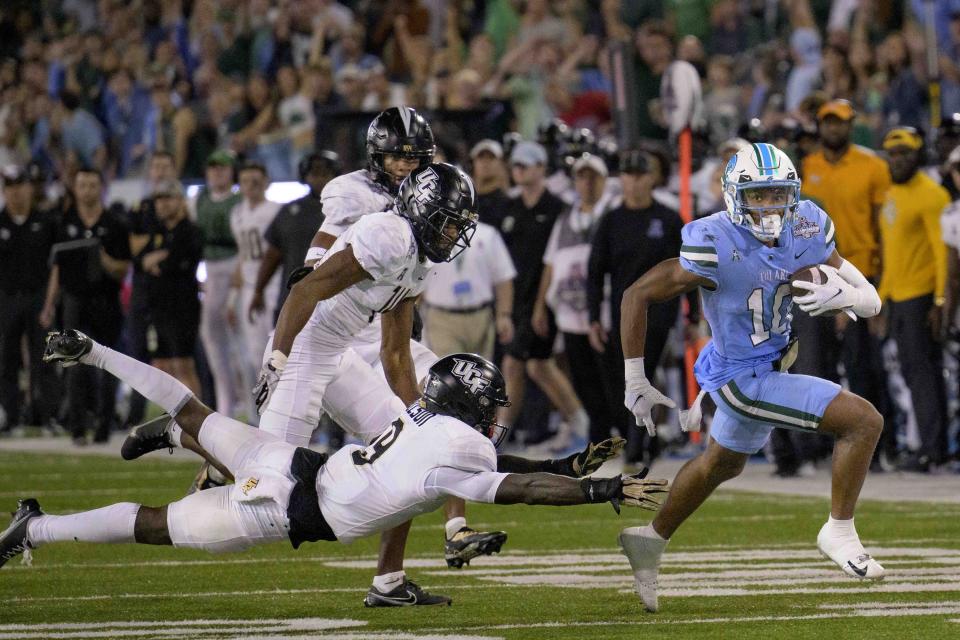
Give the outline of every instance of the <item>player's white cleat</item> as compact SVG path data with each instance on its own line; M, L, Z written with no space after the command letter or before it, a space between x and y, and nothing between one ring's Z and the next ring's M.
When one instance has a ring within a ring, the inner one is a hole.
M885 575L885 569L867 553L861 543L851 520L839 522L850 522L847 527L841 528L835 525L836 521L828 521L821 529L818 535L817 544L822 556L834 562L849 576L863 580L882 580Z
M657 578L661 556L668 542L652 534L648 527L629 527L622 530L619 536L619 542L632 567L635 580L635 589L648 612L656 612L658 608L658 585Z

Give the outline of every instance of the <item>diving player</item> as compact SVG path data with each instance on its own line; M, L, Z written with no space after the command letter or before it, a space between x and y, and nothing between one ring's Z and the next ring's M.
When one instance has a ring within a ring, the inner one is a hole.
M24 551L55 542L134 543L177 546L217 552L237 551L268 542L288 541L297 549L303 542L325 540L347 543L386 529L438 508L450 494L481 502L565 505L611 502L619 514L620 504L654 510L667 481L643 479L644 475L576 479L556 474L566 471L554 464L496 455L495 446L504 432L494 421L497 406L508 404L503 377L495 366L478 355L456 354L441 359L430 369L424 393L367 447L348 445L329 457L285 442L269 434L210 410L174 377L99 344L74 329L49 335L43 360L94 366L115 374L174 417L157 436L168 446L201 447L228 467L237 483L200 491L165 506L152 507L126 502L62 516L44 514L35 499L22 499L9 527L0 534L0 565ZM450 599L431 597L406 578L401 586L405 604L450 604ZM508 466L517 473L503 473Z

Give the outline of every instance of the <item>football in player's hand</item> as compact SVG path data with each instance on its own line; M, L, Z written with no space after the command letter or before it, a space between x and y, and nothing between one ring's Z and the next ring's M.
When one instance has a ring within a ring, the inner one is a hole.
M790 280L791 284L796 281L800 281L811 282L817 284L824 284L827 280L827 275L820 269L819 265L814 265L802 268L791 275ZM791 296L795 298L807 295L810 291L795 286L791 286ZM838 309L824 312L821 316L835 316L843 311Z

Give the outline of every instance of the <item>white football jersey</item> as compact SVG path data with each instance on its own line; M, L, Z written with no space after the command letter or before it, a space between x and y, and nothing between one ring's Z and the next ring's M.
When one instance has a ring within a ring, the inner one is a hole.
M365 214L389 210L395 198L385 187L373 180L366 168L339 176L328 183L321 192L321 200L324 217L320 230L330 235L338 237Z
M259 266L267 247L267 242L264 237L264 233L279 211L282 206L278 203L266 200L252 208L246 198L233 208L230 215L231 231L238 247L244 286L249 287L255 287Z
M318 303L308 323L318 335L334 336L351 341L381 314L392 309L405 299L418 296L426 286L426 279L435 265L427 259L420 259L415 238L407 220L392 212L379 212L364 216L339 237L324 257L324 261L348 246L352 247L354 256L371 278L363 280L331 298Z
M399 416L397 420L367 447L346 445L327 460L317 477L317 492L322 513L339 540L344 543L394 527L419 515L439 508L451 493L426 482L432 472L440 468L454 469L469 474L483 474L481 488L468 497L476 501L493 502L499 484L506 475L497 473L497 454L491 440L457 419L434 414L414 405Z

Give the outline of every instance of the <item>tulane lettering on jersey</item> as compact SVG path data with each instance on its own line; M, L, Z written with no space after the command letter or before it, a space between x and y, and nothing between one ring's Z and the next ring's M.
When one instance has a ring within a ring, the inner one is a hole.
M801 268L826 262L834 249L834 226L828 215L809 200L800 203L791 223L785 224L776 246L768 247L753 236L746 227L733 224L724 211L693 222L683 227L680 263L684 269L715 282L715 290L703 289L704 312L712 331L712 339L700 355L695 366L696 377L705 391L714 391L743 370L777 359L789 340L792 299L790 292L789 276Z

